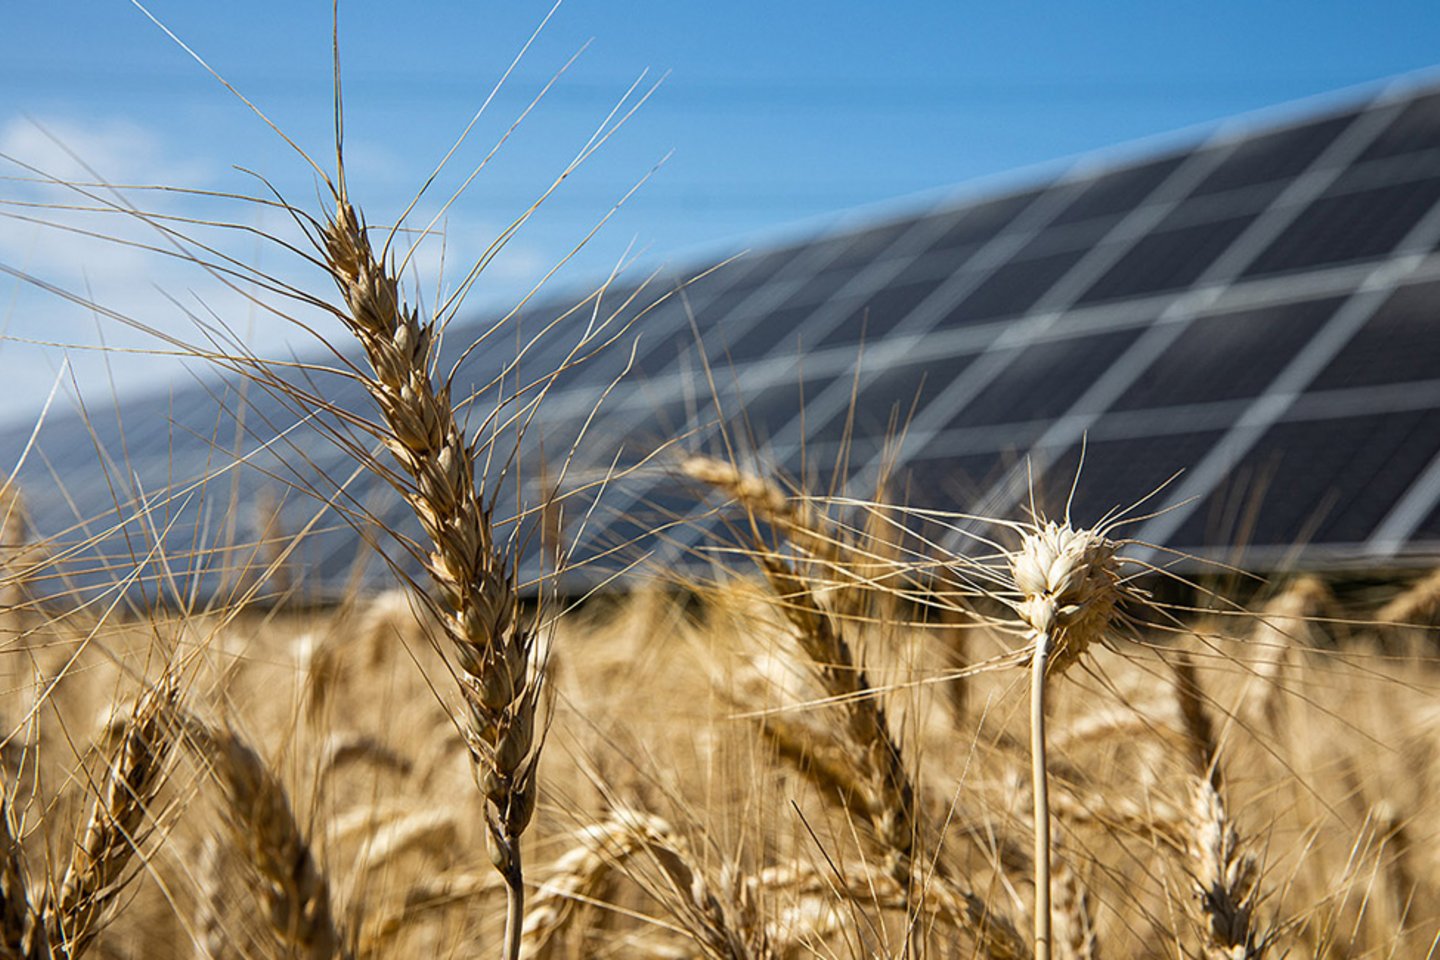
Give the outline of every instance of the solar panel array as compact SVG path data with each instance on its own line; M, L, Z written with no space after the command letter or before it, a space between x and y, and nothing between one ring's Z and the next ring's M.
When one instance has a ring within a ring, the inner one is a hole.
M1359 105L1279 125L1223 127L1201 142L1122 164L1089 162L1017 191L978 197L713 263L697 263L608 289L524 356L524 370L537 374L565 363L575 325L613 312L632 323L623 340L558 381L531 424L531 446L554 454L585 438L565 473L577 560L627 547L584 571L602 578L641 547L669 563L694 555L714 530L704 522L656 525L705 513L704 500L675 478L669 450L747 451L811 488L843 483L854 494L888 472L892 494L915 506L1014 517L1034 494L1053 511L1072 496L1071 515L1084 524L1152 495L1127 533L1141 541L1254 568L1395 566L1428 562L1440 545L1440 89L1397 84ZM249 523L221 503L243 503L278 485L287 530L313 525L297 556L313 585L338 586L354 575L366 525L322 517L287 485L334 491L350 477L347 456L309 422L231 470L232 453L295 423L294 411L261 391L212 384L125 406L120 415L51 419L21 479L36 529L45 535L130 514L93 463L98 449L112 459L158 509L116 533L166 545L169 555L199 557ZM360 477L337 500L405 523L394 499ZM458 384L486 384L514 354L487 348L465 358ZM572 296L526 307L526 323L543 325L575 303ZM366 409L357 386L336 378L342 406ZM208 498L176 481L210 475ZM234 429L238 412L270 431ZM217 485L234 483L230 500L212 495ZM597 498L588 484L616 474Z

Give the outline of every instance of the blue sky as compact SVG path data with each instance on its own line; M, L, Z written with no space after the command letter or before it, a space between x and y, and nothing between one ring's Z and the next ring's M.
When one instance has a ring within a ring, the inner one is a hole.
M477 292L478 301L504 302L561 257L632 185L668 155L663 167L588 246L561 279L595 278L631 250L651 264L769 237L855 208L900 209L906 198L1064 158L1430 67L1440 58L1440 19L1431 3L809 3L569 2L558 10L440 183L452 188L575 52L589 45L446 217L447 271L475 254L560 170L637 78L666 79L653 96L532 222ZM48 4L8 4L0 54L0 150L67 180L90 180L87 165L108 182L175 184L207 190L254 192L256 170L293 201L314 207L315 185L302 160L126 0L62 0ZM418 2L407 5L351 0L340 5L351 186L374 222L396 216L550 8L545 2ZM193 337L189 314L212 313L271 355L304 338L191 267L35 224L18 215L153 243L144 228L121 219L15 205L77 201L75 196L8 179L0 184L0 262L166 331ZM323 163L330 157L330 3L206 3L154 0L149 9ZM12 387L11 415L32 416L54 379L63 351L26 340L109 345L139 353L69 352L75 376L94 393L111 377L124 390L184 375L173 361L150 356L156 341L20 281L0 277L0 373ZM284 229L253 208L144 192L131 199L148 210ZM232 235L233 251L299 283L315 281L276 251ZM418 263L425 285L440 282L435 245Z

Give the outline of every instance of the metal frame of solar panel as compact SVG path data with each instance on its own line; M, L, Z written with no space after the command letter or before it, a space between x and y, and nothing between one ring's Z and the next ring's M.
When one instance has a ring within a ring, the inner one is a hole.
M753 459L812 488L864 495L883 475L915 505L972 515L1013 516L1031 500L1087 524L1128 508L1137 519L1124 530L1156 556L1222 559L1255 568L1419 564L1440 548L1440 225L1440 89L1400 80L1362 103L1279 125L1230 125L1187 147L1126 162L1084 160L1061 176L1014 192L938 203L931 209L608 288L579 313L634 321L623 341L558 384L533 424L552 452L587 434L581 456L569 467L577 558L608 558L577 567L574 583L599 582L643 553L670 566L703 559L720 525L705 497L679 483L669 453L698 449ZM45 459L97 444L120 457L118 430L53 418L22 481L42 532L126 513L98 480L64 496L46 477ZM160 418L137 453L152 497L170 489L158 467L217 465L212 435L225 429L217 389L197 387L169 403L183 423L136 403L122 419ZM332 493L339 484L357 517L380 495L374 480L342 478L344 457L325 452L324 430L305 423L246 467ZM359 524L334 521L316 536L314 571L323 581L353 576ZM220 539L213 517L180 524L189 554ZM461 382L490 381L504 360L476 353L461 368ZM534 371L565 357L564 326L525 362ZM285 405L267 400L256 440L287 426ZM555 297L525 311L542 325L575 302ZM314 521L314 508L287 497L288 528ZM962 550L976 523L956 518L944 546ZM67 463L53 478L81 476Z

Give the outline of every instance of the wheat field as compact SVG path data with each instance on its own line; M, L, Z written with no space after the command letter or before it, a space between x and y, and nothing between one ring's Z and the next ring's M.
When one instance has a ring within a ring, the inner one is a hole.
M403 282L404 235L368 225L337 148L334 168L316 164L323 204L283 206L298 234L279 242L306 257L331 289L324 299L275 281L276 312L332 321L332 375L364 387L366 410L345 409L280 362L211 347L194 355L324 421L352 467L379 475L411 512L419 534L402 534L355 506L343 521L375 532L417 563L385 589L307 603L296 551L306 533L268 530L241 588L203 599L178 588L144 604L118 585L105 604L63 587L62 564L86 543L30 533L19 486L6 483L0 597L4 791L0 877L0 955L8 957L991 957L1433 957L1440 948L1436 576L1365 585L1293 575L1260 582L1218 568L1191 581L1135 558L1121 522L1085 528L1062 516L991 517L975 552L947 554L924 529L973 522L963 502L919 512L872 490L864 497L810 494L735 457L711 457L675 436L646 458L724 520L706 573L635 566L621 582L581 595L563 590L573 526L549 522L577 492L558 483L516 508L505 471L526 460L553 370L507 392L452 382L437 357L460 298L427 310ZM516 514L547 529L548 575L522 583ZM591 317L564 363L628 343L623 321ZM183 247L201 270L218 267L207 247ZM472 349L515 349L490 331Z

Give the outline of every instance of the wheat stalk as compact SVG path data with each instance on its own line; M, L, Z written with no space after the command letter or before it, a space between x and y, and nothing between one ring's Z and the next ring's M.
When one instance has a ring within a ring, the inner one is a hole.
M886 860L887 871L903 891L913 891L916 874L919 833L915 789L905 765L903 754L891 733L883 705L845 635L843 621L789 561L757 544L754 556L792 627L797 641L827 695L838 703L845 716L845 736L858 751L853 760L858 782L864 785L862 806ZM813 516L794 507L775 484L714 458L697 456L688 458L681 467L691 478L712 484L762 516L791 538L795 545L828 559L832 568L838 567L845 545L838 536L822 530ZM941 860L922 864L933 870L926 893L940 891L958 906L953 915L975 936L988 956L1002 960L1026 955L1010 921L949 876ZM847 589L837 601L854 611L859 605Z
M21 842L12 822L8 790L0 799L0 881L0 949L7 960L48 960L52 953L47 927L30 898L26 876L25 860Z
M449 401L448 386L436 387L429 372L437 330L400 299L398 279L374 254L360 216L346 197L342 181L335 214L324 229L326 260L348 308L340 315L364 349L374 375L364 383L386 418L385 444L410 481L401 491L435 547L426 565L448 611L442 624L457 654L469 717L468 744L480 771L493 862L508 884L506 956L517 955L524 912L524 882L519 839L534 814L536 795L537 717L542 676L529 670L533 634L519 621L517 597L505 559L495 543L489 513L476 486L475 469L481 456L460 429Z
M1058 675L1074 664L1091 645L1102 640L1110 629L1123 588L1115 555L1116 545L1099 531L1072 528L1069 523L1041 522L1038 518L1023 536L1019 549L1008 557L1010 577L1020 598L1012 603L1017 614L1031 632L1031 737L1035 878L1034 939L1036 960L1049 960L1052 942L1052 919L1050 861L1052 848L1048 778L1045 693L1050 673Z

